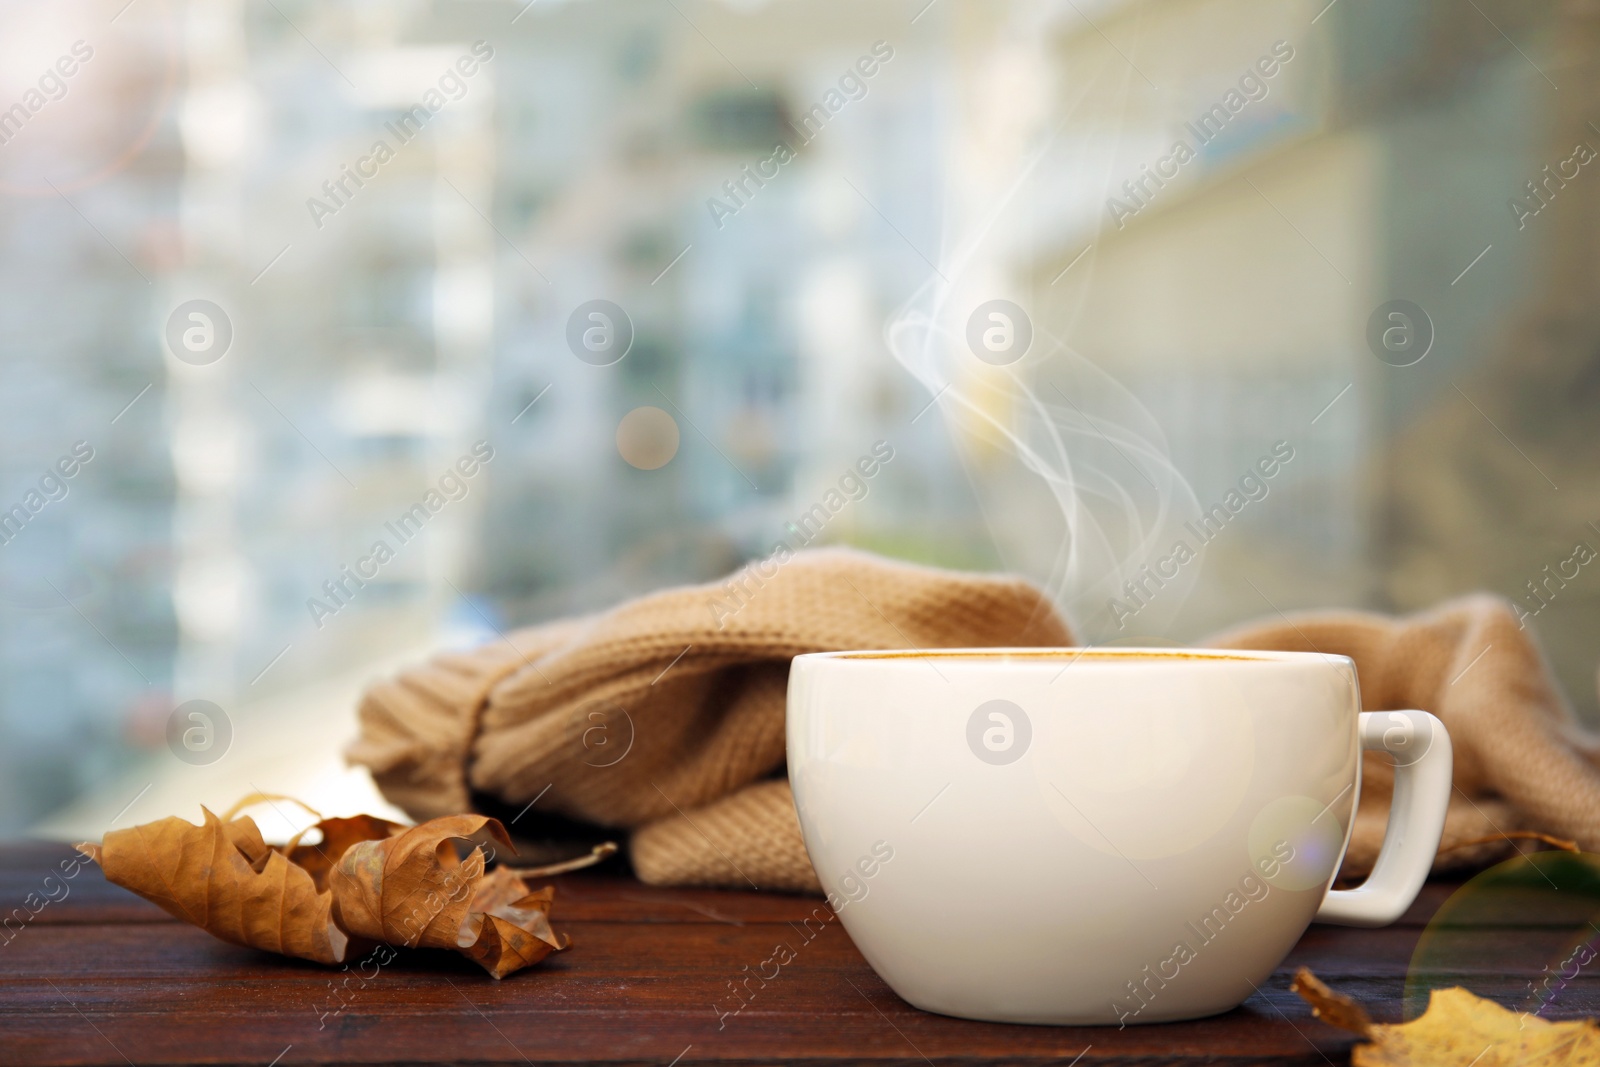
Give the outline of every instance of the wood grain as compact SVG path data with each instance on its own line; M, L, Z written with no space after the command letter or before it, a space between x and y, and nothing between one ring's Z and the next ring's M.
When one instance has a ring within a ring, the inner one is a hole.
M1301 963L1368 1004L1380 1019L1399 1020L1414 949L1428 919L1457 887L1431 883L1402 923L1379 931L1313 926L1259 994L1235 1011L1209 1020L1123 1029L1009 1026L925 1014L901 1002L869 968L838 923L800 925L822 902L791 895L645 887L624 877L587 873L557 877L556 923L574 938L573 950L503 982L488 980L471 962L435 953L402 953L386 967L342 972L226 945L104 882L97 867L86 865L67 884L67 894L0 935L0 1064L500 1064L1043 1064L1079 1064L1347 1063L1351 1039L1317 1022L1287 984ZM1532 913L1496 916L1495 925L1451 930L1451 964L1463 984L1515 1007L1543 966L1562 957L1568 931ZM21 906L70 852L61 845L27 844L0 848L0 910ZM794 946L797 958L734 1015L729 987L781 942ZM1580 975L1547 1014L1563 1017L1600 1010L1600 984Z

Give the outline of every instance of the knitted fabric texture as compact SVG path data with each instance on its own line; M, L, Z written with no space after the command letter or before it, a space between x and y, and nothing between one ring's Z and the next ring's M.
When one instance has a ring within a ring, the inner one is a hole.
M1019 578L935 571L845 549L796 552L786 563L756 563L723 582L664 590L588 618L526 629L470 653L445 655L368 691L360 709L362 733L347 755L370 769L383 794L418 819L469 810L469 791L480 790L520 806L539 796L538 808L611 828L631 829L630 854L635 870L646 883L821 890L805 851L787 781L777 777L785 762L784 710L789 659L801 653L842 649L1070 644L1071 634L1041 591Z
M1219 634L1203 643L1221 648L1323 652L1348 656L1355 662L1365 710L1423 709L1434 714L1446 725L1454 748L1454 784L1435 870L1480 865L1508 851L1502 834L1530 829L1574 840L1586 851L1600 850L1600 739L1581 729L1552 677L1540 651L1507 600L1476 593L1402 619L1357 612L1308 613L1264 620ZM1393 763L1370 752L1364 758L1360 800L1340 878L1347 879L1369 873L1382 843L1393 789ZM1491 837L1498 842L1463 848L1463 843Z
M846 649L1072 645L1070 630L1040 590L1019 578L932 570L843 549L797 552L788 562L750 566L727 581L658 591L598 615L525 629L471 652L446 654L369 690L360 709L361 735L347 752L351 762L368 766L383 794L419 820L469 810L474 789L520 807L538 797L539 810L630 833L630 855L639 877L648 883L820 891L802 841L784 768L784 708L788 663L798 653ZM1504 601L1474 596L1404 620L1356 613L1309 614L1246 626L1205 642L1213 647L1318 651L1353 657L1367 710L1419 708L1440 716L1454 741L1456 779L1438 865L1479 863L1504 850L1492 844L1452 850L1459 843L1526 827L1577 839L1585 848L1600 849L1600 743L1579 731L1531 640ZM1341 875L1354 878L1370 870L1382 841L1393 780L1391 764L1369 753L1354 828Z

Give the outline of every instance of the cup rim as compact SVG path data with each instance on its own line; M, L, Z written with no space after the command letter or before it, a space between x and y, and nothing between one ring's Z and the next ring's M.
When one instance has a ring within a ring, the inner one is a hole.
M804 653L795 657L795 661L829 661L865 664L912 664L934 660L942 662L967 662L979 665L1009 665L1113 664L1120 660L1163 666L1212 666L1222 664L1249 662L1353 665L1353 660L1343 655L1313 651L1227 649L1145 646L1020 646L902 649L850 649Z

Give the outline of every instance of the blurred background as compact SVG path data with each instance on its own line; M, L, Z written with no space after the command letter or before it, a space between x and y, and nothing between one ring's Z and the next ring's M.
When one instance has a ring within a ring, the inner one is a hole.
M392 811L339 758L361 686L424 654L681 582L709 580L766 553L879 440L895 455L817 538L944 566L1018 571L1047 587L1089 641L1183 643L1256 615L1331 605L1408 612L1480 588L1520 603L1581 715L1594 722L1600 637L1600 445L1600 161L1600 14L1593 3L1432 0L893 0L409 0L61 0L0 5L0 832L92 835L264 788L339 810ZM1123 588L1184 538L1197 552L1163 587L1134 599ZM1232 517L1204 546L1184 525L1220 503Z

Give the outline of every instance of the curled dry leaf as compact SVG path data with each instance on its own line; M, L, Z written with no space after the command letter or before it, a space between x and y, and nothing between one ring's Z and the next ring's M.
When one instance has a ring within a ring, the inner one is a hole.
M483 849L475 849L464 859L458 858L452 841L484 833L510 850L512 845L499 821L479 815L459 815L432 820L389 839L356 842L346 851L332 871L330 880L338 924L353 935L414 947L449 948L474 958L497 979L544 958L549 952L567 948L567 941L554 935L548 921L552 890L531 893L522 879L503 867L486 876Z
M102 844L81 843L76 848L102 866L108 880L132 890L175 917L202 928L222 940L328 964L344 962L349 938L331 919L331 895L319 890L310 872L290 862L282 852L264 843L254 822L248 817L224 821L203 808L200 827L174 816L107 834Z
M1370 1036L1374 1024L1366 1011L1358 1002L1346 995L1333 990L1320 980L1307 967L1300 967L1289 987L1310 1004L1315 1017L1331 1025L1365 1036Z
M1593 1019L1553 1022L1530 1014L1514 1012L1459 987L1431 991L1428 1009L1411 1023L1375 1024L1356 1001L1329 988L1304 967L1297 972L1291 988L1311 1004L1316 1017L1369 1039L1352 1050L1352 1067L1509 1067L1513 1065L1557 1063L1574 1067L1600 1067L1600 1028Z
M314 826L323 835L319 844L301 844L299 835L283 847L267 846L252 818L234 815L243 806L270 797L247 797L221 819L203 807L201 826L173 817L107 834L102 844L79 843L78 850L101 865L108 880L154 902L170 914L229 942L328 964L340 964L372 942L454 950L475 960L497 979L569 946L568 939L551 931L548 917L554 889L532 892L522 878L502 867L485 874L486 856L481 846L460 859L454 841L482 834L515 852L499 821L479 816L453 816L408 828L373 816L323 819Z
M365 814L346 818L338 817L323 819L313 827L320 831L322 839L319 844L301 844L298 837L285 846L285 854L290 862L307 870L319 891L327 890L329 877L335 863L351 846L359 842L378 840L398 834L406 829L403 825Z

